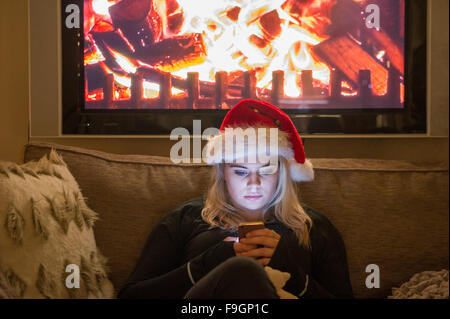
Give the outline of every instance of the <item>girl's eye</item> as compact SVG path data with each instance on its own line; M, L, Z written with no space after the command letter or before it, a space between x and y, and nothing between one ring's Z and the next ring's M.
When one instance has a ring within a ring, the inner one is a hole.
M247 172L243 171L234 171L235 174L239 176L246 176L247 174ZM266 176L271 174L264 172L263 172L261 172L257 173L261 176Z
M239 176L245 176L247 173L244 171L235 171L235 174Z

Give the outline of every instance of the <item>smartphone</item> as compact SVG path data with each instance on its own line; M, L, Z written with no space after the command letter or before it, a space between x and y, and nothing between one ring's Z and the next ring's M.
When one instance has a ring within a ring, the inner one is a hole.
M244 238L246 234L247 233L251 231L265 227L263 222L243 222L245 223L240 223L238 227L238 234L239 240L240 242L241 238Z

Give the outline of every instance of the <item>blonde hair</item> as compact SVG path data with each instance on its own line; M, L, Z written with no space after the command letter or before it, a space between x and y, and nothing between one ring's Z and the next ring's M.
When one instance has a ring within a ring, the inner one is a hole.
M289 163L284 157L278 156L278 167L279 171L277 185L276 189L271 199L263 209L265 220L269 210L273 210L275 218L289 228L293 230L298 240L298 243L308 249L311 249L310 243L309 232L312 226L312 220L304 211L297 197L297 184L290 178L289 171ZM245 221L242 215L231 203L224 177L225 164L219 163L214 167L209 188L207 194L204 208L201 213L203 220L208 223L211 227L218 227L225 230L237 231L238 224Z

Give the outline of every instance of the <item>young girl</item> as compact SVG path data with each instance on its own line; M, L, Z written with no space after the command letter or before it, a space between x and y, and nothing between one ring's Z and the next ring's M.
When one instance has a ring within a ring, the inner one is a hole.
M265 102L253 100L243 100L231 109L225 117L220 129L220 134L211 138L206 147L206 161L214 167L210 186L207 194L184 203L166 215L151 232L134 272L118 294L118 298L209 298L251 299L280 298L266 272L265 266L289 273L290 278L282 289L300 298L353 298L349 276L345 247L339 232L324 215L299 203L295 182L313 180L314 176L312 165L306 158L301 140L290 118L278 108ZM242 240L237 239L237 229L241 222L263 221L265 228L249 231Z

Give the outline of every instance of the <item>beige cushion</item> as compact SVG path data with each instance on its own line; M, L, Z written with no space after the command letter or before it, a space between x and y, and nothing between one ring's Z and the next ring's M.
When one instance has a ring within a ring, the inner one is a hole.
M416 274L407 282L403 284L398 288L392 288L392 295L388 296L388 299L449 299L449 271L445 269L438 271L426 271Z
M341 232L347 248L350 274L355 296L361 298L385 298L391 293L391 288L404 282L420 271L448 269L448 163L417 164L412 162L365 159L310 159L315 167L316 179L312 183L299 183L299 194L304 203L326 215ZM91 208L98 212L101 218L96 225L96 237L98 245L110 262L112 272L110 277L116 288L121 287L130 274L135 265L149 233L161 217L180 203L202 194L208 187L211 167L201 164L173 164L169 158L150 156L113 154L74 147L43 143L29 143L25 151L25 161L39 158L53 147L60 153L78 182ZM368 289L365 284L368 264L378 264L380 271L380 288Z
M107 276L105 266L106 260L96 246L93 229L97 214L86 205L77 183L67 168L63 160L55 152L51 152L49 158L43 157L37 162L32 162L22 165L0 161L0 287L3 297L20 298L109 298L113 296L113 287ZM79 288L70 287L70 283L75 283L79 279ZM70 268L66 271L68 264L78 268ZM69 285L65 285L67 278Z

